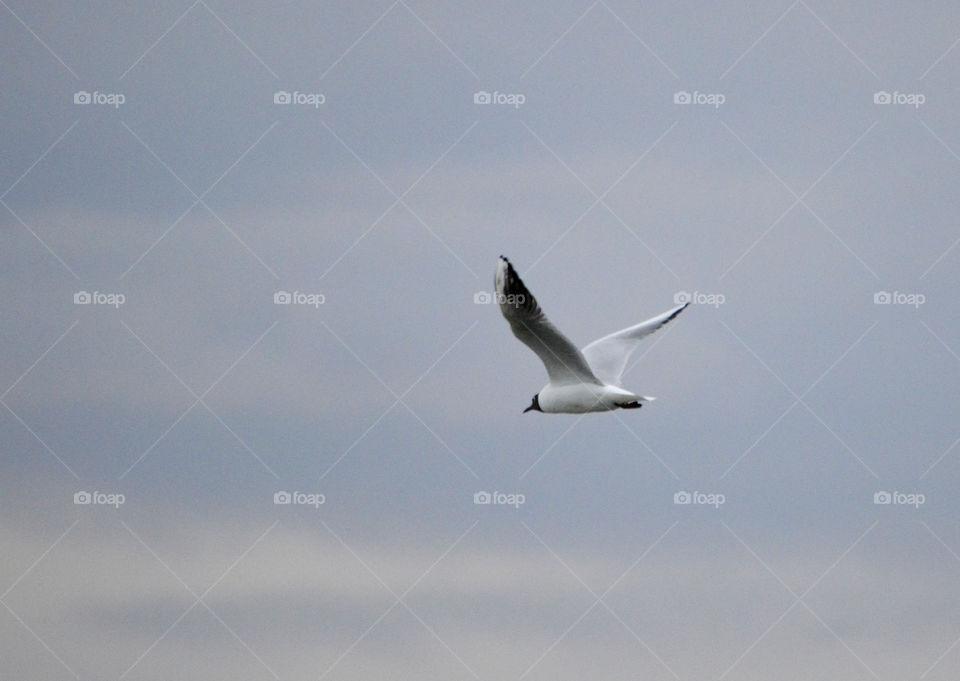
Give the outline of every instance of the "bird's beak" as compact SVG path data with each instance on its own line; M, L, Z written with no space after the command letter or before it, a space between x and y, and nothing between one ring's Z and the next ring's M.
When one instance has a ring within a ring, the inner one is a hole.
M532 404L526 408L522 411L522 413L526 413L530 411L534 410L534 406Z

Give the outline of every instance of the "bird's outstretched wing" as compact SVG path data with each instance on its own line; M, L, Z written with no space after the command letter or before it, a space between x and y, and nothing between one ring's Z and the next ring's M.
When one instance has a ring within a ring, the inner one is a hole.
M582 353L594 374L604 382L618 387L629 357L638 345L640 340L654 332L678 316L690 303L685 304L643 322L608 335L592 342L582 349Z
M501 255L495 277L495 288L500 310L509 323L515 336L537 354L545 366L551 383L556 384L585 383L600 383L580 350L549 321L506 257Z

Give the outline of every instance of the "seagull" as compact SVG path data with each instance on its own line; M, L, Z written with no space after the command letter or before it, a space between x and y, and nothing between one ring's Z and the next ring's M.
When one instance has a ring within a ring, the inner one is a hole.
M641 323L597 339L580 350L550 322L507 258L501 254L495 276L495 286L497 302L514 335L537 355L546 367L550 382L533 396L531 404L522 412L537 411L548 413L583 413L640 408L643 402L655 400L626 390L619 385L628 359L641 340L674 319L688 306L688 302Z

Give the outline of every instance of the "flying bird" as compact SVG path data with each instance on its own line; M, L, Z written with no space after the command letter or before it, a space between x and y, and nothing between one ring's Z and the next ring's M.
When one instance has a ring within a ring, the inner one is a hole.
M641 408L643 402L656 399L636 394L621 387L620 382L628 359L641 340L674 319L688 306L689 302L643 322L595 340L580 350L550 322L507 258L501 254L495 276L495 288L500 309L515 336L537 354L547 370L549 381L532 399L531 404L522 412L537 411L548 413L582 413Z

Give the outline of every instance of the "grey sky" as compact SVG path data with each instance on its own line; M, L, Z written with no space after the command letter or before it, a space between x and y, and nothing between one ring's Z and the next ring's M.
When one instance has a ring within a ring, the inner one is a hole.
M8 2L1 7L4 132L0 177L3 297L0 431L3 444L0 532L0 671L11 678L416 679L954 679L960 669L960 427L960 328L958 238L960 12L948 3L693 3L655 7L622 2L226 4L202 1L167 7ZM659 400L640 411L567 417L519 413L547 379L536 357L513 338L495 306L473 303L491 283L498 254L507 254L552 320L579 345L667 309L686 295L696 303L637 352L624 383ZM521 506L473 504L481 489L525 496ZM283 490L325 495L323 505L273 503ZM82 491L125 495L121 506L73 503ZM122 305L74 304L80 291L123 295ZM722 505L673 503L683 491L722 495ZM274 304L277 291L322 296L322 304ZM523 96L521 105L474 103L480 92Z

